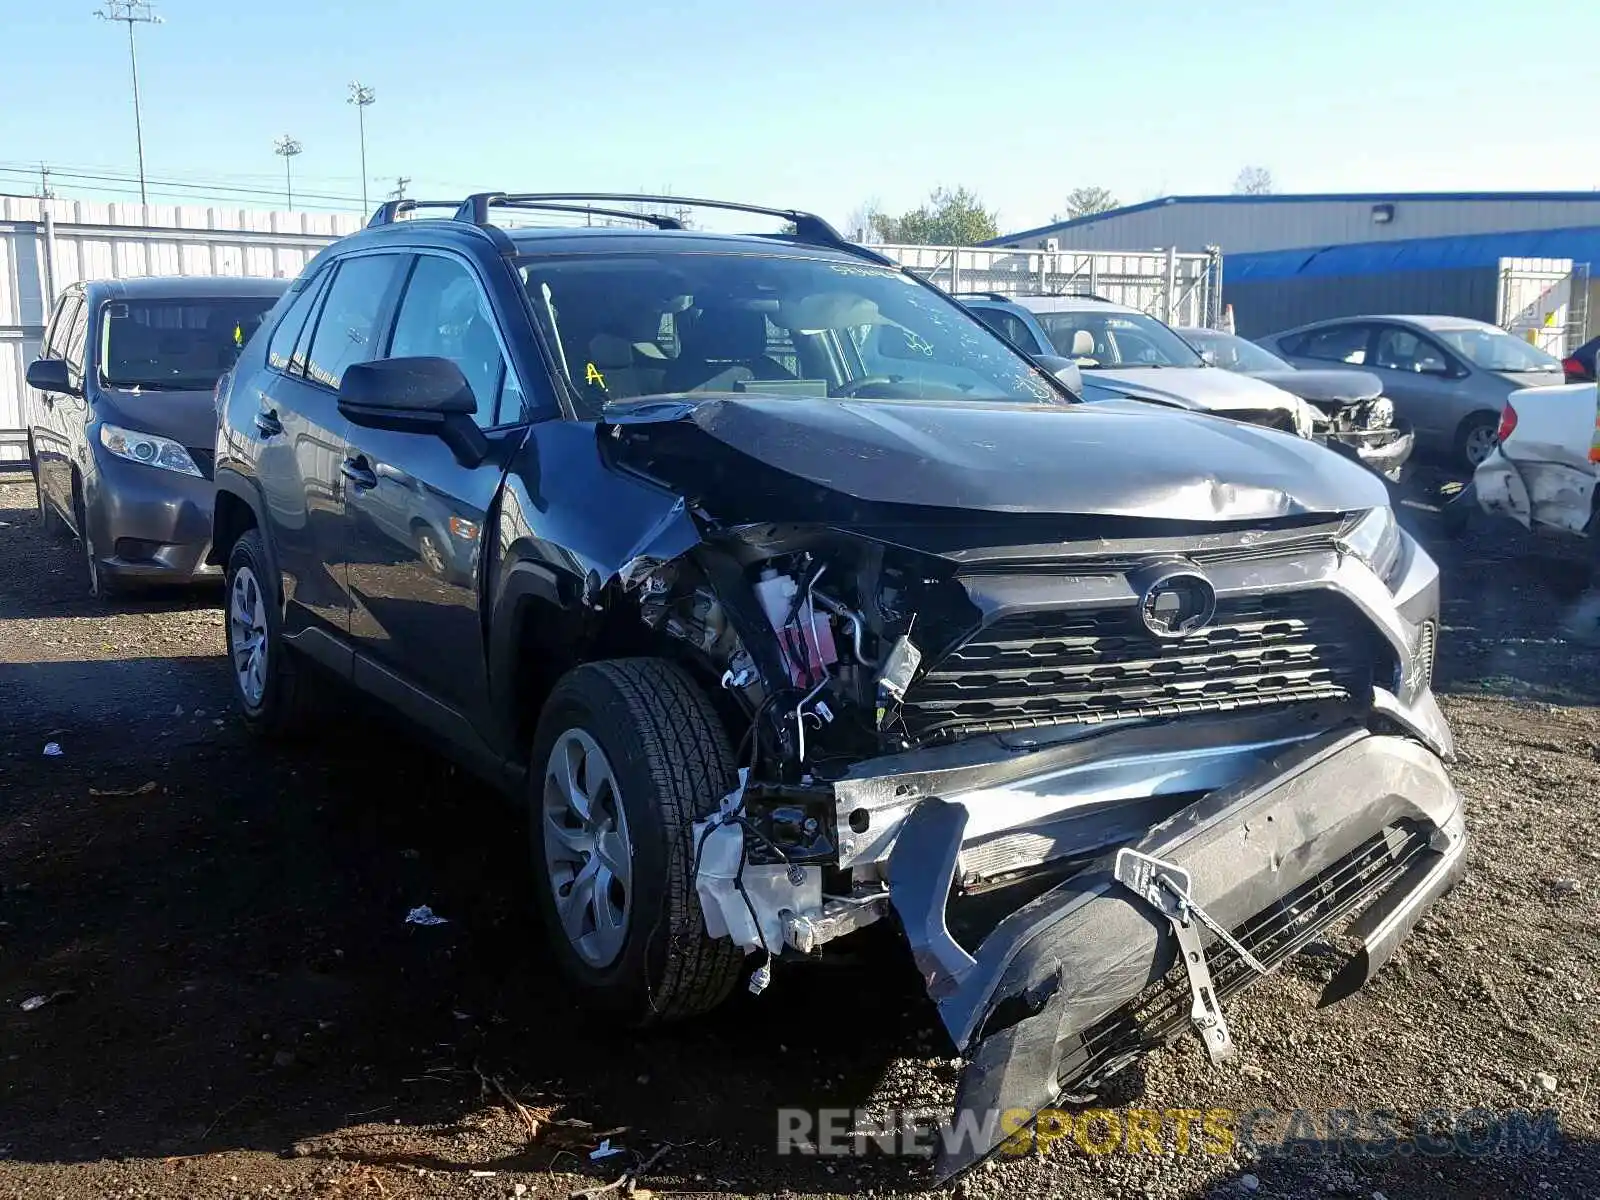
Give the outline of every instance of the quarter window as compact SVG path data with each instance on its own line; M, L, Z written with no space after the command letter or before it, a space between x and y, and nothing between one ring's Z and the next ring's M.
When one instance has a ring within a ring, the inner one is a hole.
M383 315L387 310L389 297L404 258L396 255L367 255L345 259L338 267L313 335L305 369L308 378L336 390L348 366L378 358Z
M477 401L476 422L485 428L522 419L521 395L507 369L489 302L472 271L455 259L425 254L417 259L399 306L387 357L444 357L458 364Z

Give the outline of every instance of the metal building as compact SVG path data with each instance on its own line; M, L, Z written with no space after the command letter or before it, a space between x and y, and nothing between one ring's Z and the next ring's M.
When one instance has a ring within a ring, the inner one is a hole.
M1041 249L1119 249L1173 247L1194 253L1214 244L1230 257L1264 251L1446 236L1589 227L1600 228L1600 191L1583 192L1371 193L1284 195L1173 196L995 238L989 245Z
M1491 321L1522 333L1559 355L1583 340L1600 322L1600 297L1592 283L1600 260L1600 192L1554 192L1178 196L1138 204L1001 237L990 245L1084 251L1111 247L1168 247L1192 252L1210 248L1227 255L1221 300L1232 309L1238 333L1256 337L1316 319L1379 312L1441 313Z

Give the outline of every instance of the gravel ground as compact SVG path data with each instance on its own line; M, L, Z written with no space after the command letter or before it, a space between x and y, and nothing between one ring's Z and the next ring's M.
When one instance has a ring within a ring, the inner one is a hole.
M288 751L257 745L231 720L215 591L98 605L85 598L76 543L43 538L28 481L0 482L0 1197L564 1197L671 1143L641 1186L659 1195L917 1195L923 1176L890 1159L836 1161L776 1156L776 1108L930 1108L950 1100L957 1071L906 959L891 941L868 945L873 963L779 972L772 989L695 1026L640 1037L586 1018L567 1004L533 925L518 822L404 731L338 695L324 734ZM1600 880L1600 701L1595 598L1492 528L1436 547L1448 580L1440 684L1461 751L1454 773L1471 806L1472 870L1365 992L1327 1011L1310 1007L1333 961L1307 953L1229 1006L1242 1062L1217 1073L1191 1038L1152 1055L1101 1102L1123 1115L1131 1109L1391 1109L1403 1128L1429 1109L1558 1109L1561 1135L1557 1156L1272 1158L1178 1150L1168 1129L1164 1154L1089 1154L1066 1138L1042 1153L992 1162L942 1194L968 1196L1578 1197L1600 1194L1600 924L1592 897ZM431 928L403 923L423 903L449 919ZM592 1164L587 1155L607 1134L623 1155Z

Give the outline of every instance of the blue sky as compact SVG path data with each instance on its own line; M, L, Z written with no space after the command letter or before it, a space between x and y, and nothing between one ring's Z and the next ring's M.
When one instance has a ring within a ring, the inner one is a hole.
M1600 150L1590 117L1600 84L1600 2L1548 0L1529 10L1502 0L1239 0L1102 4L1083 0L861 0L784 6L697 0L658 6L612 0L388 0L370 5L313 0L164 0L165 25L139 28L147 172L152 180L212 179L264 190L282 185L272 140L287 131L306 146L295 163L297 192L355 196L360 192L355 110L344 101L351 78L377 89L368 116L368 187L375 198L405 173L413 196L476 190L666 189L814 209L842 224L867 200L901 212L939 185L972 187L1012 230L1048 221L1073 186L1103 185L1127 203L1165 194L1226 191L1243 164L1267 166L1279 190L1586 189L1600 186ZM45 160L57 166L59 191L87 194L95 184L64 177L69 168L133 175L135 161L125 30L90 16L96 0L1 0L0 191L29 193L36 183L3 171Z

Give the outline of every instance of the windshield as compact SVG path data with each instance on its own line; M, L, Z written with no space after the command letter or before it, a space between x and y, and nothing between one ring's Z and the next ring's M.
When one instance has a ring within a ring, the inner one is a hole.
M634 254L527 259L518 266L535 310L577 395L592 416L605 402L661 393L744 393L884 399L1070 402L1054 382L953 301L897 271L866 264L777 254L679 253L660 255Z
M1448 347L1480 369L1497 372L1557 371L1561 363L1553 356L1524 341L1497 329L1476 327L1434 329L1433 334Z
M107 303L102 310L98 361L101 380L109 386L169 390L209 390L231 365L276 299L270 296L118 301Z
M1082 369L1113 367L1201 367L1205 365L1195 350L1164 324L1141 313L1076 310L1063 312L1038 312L1034 315L1045 331L1057 353L1074 361Z
M1247 373L1293 369L1288 363L1246 339L1217 330L1189 329L1184 331L1184 336L1189 343L1202 352L1210 352L1214 365L1229 370Z

